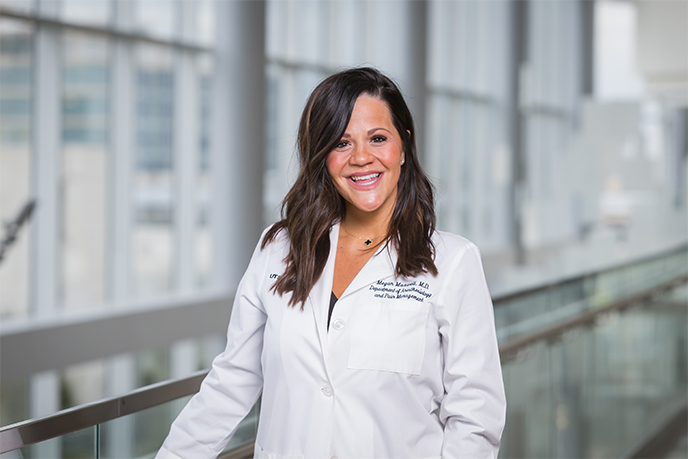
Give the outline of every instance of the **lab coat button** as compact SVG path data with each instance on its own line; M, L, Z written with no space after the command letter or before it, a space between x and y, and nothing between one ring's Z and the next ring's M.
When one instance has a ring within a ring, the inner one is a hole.
M345 325L345 321L343 319L339 318L338 318L334 320L332 325L335 330L339 330L343 329Z
M330 385L325 385L322 389L323 394L326 396L332 396L333 392L333 391Z
M331 458L329 459L339 459L338 456L331 456Z

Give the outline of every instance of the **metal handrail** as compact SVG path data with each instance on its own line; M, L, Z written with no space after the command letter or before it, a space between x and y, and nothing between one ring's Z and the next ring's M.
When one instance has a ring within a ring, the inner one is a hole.
M28 420L0 428L0 454L96 425L186 396L196 393L208 371L202 370L182 379L166 381L143 387L123 395L113 397L63 410L47 416ZM499 351L503 362L510 360L524 349L542 340L553 340L570 329L594 323L596 319L605 314L649 302L657 295L688 282L688 274L683 274L644 290L614 301L608 305L590 310L546 328L512 340L499 346ZM549 285L543 287L527 290L532 293L553 288ZM248 450L248 445L239 445L235 451ZM516 295L521 296L520 292L505 296L511 299ZM554 285L570 282L576 278L566 280ZM637 264L641 262L635 261L622 266ZM589 275L577 276L582 280ZM610 272L611 268L598 273ZM670 251L677 252L686 247ZM496 304L501 297L493 300ZM225 453L224 457L228 457L230 453ZM658 257L647 257L653 259Z
M501 295L493 299L494 307L497 308L503 304L519 298L524 297L551 290L557 287L582 281L586 279L603 275L628 267L647 263L679 253L683 251L688 251L688 243L682 243L670 249L623 263L602 269L586 272L568 277L560 278L554 281L521 290L514 292Z
M20 422L0 428L0 454L109 421L127 415L196 393L200 388L201 383L209 370L202 370L184 378L172 381L165 381L140 388L126 394L66 409L50 415Z
M511 340L499 346L499 352L502 363L512 360L524 349L542 340L553 340L570 330L578 327L593 325L601 316L617 311L621 311L634 306L648 303L656 296L688 282L688 274L683 274L645 290L614 301L604 306L590 310L584 312L550 326Z

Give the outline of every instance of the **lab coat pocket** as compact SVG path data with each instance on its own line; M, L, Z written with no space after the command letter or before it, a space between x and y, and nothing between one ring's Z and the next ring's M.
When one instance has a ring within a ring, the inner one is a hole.
M418 375L421 370L423 360L425 343L425 327L429 309L429 305L411 300L390 300L361 305L352 326L351 345L348 364L348 369L379 370Z

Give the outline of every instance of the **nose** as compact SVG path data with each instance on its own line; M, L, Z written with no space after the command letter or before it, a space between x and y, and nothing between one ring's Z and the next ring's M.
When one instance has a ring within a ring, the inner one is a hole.
M353 149L349 160L351 164L362 166L368 164L373 161L373 156L368 147L365 143L358 143Z

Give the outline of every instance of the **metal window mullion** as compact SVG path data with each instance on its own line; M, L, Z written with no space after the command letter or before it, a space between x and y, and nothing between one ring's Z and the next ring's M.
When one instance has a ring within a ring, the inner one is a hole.
M59 38L59 29L52 26L40 25L36 27L34 64L33 131L33 192L37 200L37 208L33 228L33 254L32 309L33 314L39 316L52 314L57 310L59 290L59 259L58 254L60 234L59 216L61 190L60 185L61 130L60 89L61 82Z
M174 210L174 236L176 257L174 261L175 285L178 293L190 293L194 288L195 265L193 256L196 221L196 212L195 199L200 149L199 142L200 93L196 75L197 66L194 53L180 50L175 54L173 114L173 146L175 185ZM195 31L195 16L196 6L193 2L186 0L176 5L178 26L182 39L189 41L193 40Z
M194 287L194 265L193 252L194 232L196 220L195 203L195 184L199 160L199 90L195 77L195 60L193 54L186 52L181 52L176 56L174 110L174 168L176 188L174 216L176 253L175 267L176 289L179 293L190 293Z
M109 297L119 303L130 296L131 253L130 248L133 222L132 213L131 184L134 161L134 153L136 146L134 141L136 86L134 82L134 55L131 42L115 38L113 46L110 87L110 141L112 185L111 187L112 219L110 238L111 239Z

